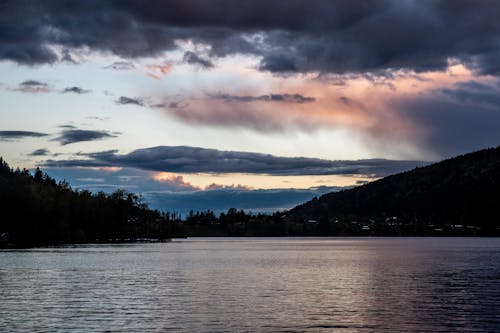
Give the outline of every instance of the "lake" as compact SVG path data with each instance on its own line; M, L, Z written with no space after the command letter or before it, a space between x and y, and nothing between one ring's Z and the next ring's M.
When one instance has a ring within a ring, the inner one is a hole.
M92 245L0 251L0 332L335 332L500 332L500 239L488 238L193 238L153 244Z

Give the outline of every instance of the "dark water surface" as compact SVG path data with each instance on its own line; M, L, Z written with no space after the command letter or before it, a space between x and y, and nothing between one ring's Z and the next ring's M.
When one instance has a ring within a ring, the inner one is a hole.
M500 332L500 239L474 238L242 238L199 238L155 244L99 245L0 251L0 332L315 332Z

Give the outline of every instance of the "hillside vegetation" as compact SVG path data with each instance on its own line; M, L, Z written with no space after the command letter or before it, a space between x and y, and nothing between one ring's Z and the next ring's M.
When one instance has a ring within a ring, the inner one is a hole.
M168 216L151 210L139 200L138 196L120 190L108 195L101 193L94 194L86 190L78 191L71 189L67 182L57 182L37 169L33 176L26 170L13 170L0 157L0 246L30 246L69 243L133 241L139 239L166 239L169 235Z
M483 150L449 159L441 162L384 178L353 189L327 194L292 209L288 214L295 219L321 220L327 223L357 222L364 225L366 230L372 230L383 227L387 229L393 226L405 227L414 231L453 229L458 230L463 229L476 230L478 234L494 235L498 233L500 224L500 147Z

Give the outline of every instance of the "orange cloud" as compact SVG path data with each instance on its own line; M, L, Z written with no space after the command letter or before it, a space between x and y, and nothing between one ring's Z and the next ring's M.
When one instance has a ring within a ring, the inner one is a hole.
M172 173L166 172L158 172L153 174L152 178L157 181L165 183L174 184L178 187L190 189L194 189L201 190L201 188L190 183L185 181L183 176Z
M160 178L164 177L170 181L181 179L188 184L202 190L209 190L227 188L252 190L259 189L265 189L294 188L307 189L316 186L351 186L360 181L371 181L377 179L369 176L361 175L297 175L293 176L287 175L272 175L258 174L230 173L210 174L204 173L186 174L178 175L170 173L159 173L163 175L155 174Z

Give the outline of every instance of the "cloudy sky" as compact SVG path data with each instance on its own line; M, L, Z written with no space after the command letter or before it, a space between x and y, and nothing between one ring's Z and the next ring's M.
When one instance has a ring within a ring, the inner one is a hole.
M500 144L500 1L419 1L401 0L357 1L305 0L271 1L180 0L176 1L0 1L0 154L11 166L30 169L38 165L55 178L68 180L74 188L109 191L119 188L142 194L153 207L183 212L190 208L223 210L232 207L265 211L288 208L322 193L355 185L456 155Z

